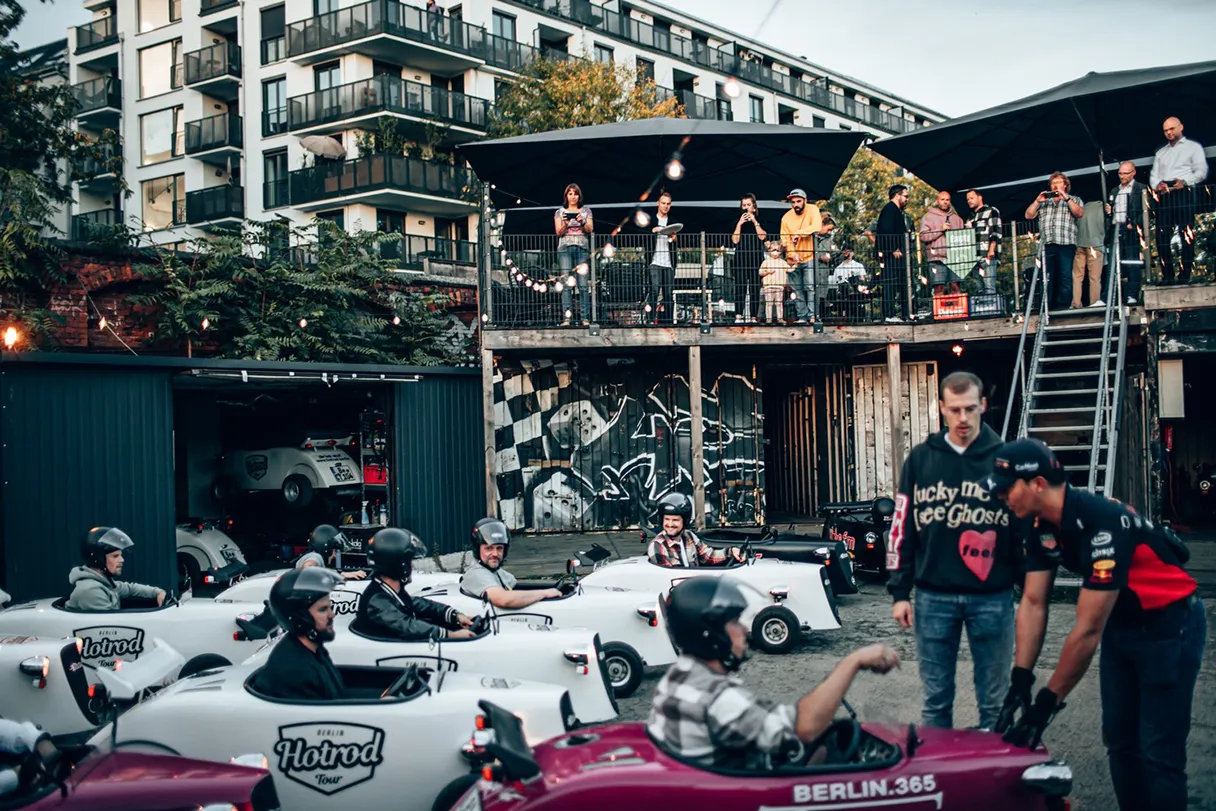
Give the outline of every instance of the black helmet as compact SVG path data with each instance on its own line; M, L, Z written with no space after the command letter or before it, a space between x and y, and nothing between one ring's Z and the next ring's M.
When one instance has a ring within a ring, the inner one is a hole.
M658 512L659 516L673 515L682 517L686 523L691 521L693 513L693 503L686 495L679 493L671 493L661 499L658 505Z
M509 531L505 523L497 518L487 517L478 521L474 526L472 534L472 548L480 561L480 546L485 545L494 545L501 544L504 548L502 560L505 563L509 549L510 540Z
M415 534L407 530L396 528L384 528L374 534L368 543L368 562L375 573L397 580L408 581L412 572L412 563L414 559L426 556L427 552L425 545Z
M82 545L82 556L87 566L101 569L105 569L105 559L107 555L116 551L123 551L133 546L133 540L121 529L109 527L95 527L89 530Z
M316 565L302 569L292 569L281 576L271 588L269 599L270 610L279 625L290 634L298 636L304 635L314 640L316 632L316 624L310 612L311 607L319 600L325 597L343 581L342 575Z
M761 598L758 592L750 598L741 584L730 578L722 577L696 576L678 583L659 603L670 639L677 652L710 661L720 661L728 671L737 669L747 657L735 657L726 627L730 621L739 619L748 625L753 609L758 607Z
M320 554L327 560L330 553L341 548L345 541L345 536L340 530L329 524L317 525L310 535L308 543L309 550Z
M893 515L895 510L895 503L890 497L877 497L873 503L872 510L872 518L874 523L882 523Z

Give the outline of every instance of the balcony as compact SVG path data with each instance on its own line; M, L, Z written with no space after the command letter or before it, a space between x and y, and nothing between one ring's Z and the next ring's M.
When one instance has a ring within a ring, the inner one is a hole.
M382 74L371 79L350 83L288 99L288 129L297 135L335 133L357 126L371 126L380 115L389 114L400 118L408 137L424 135L426 122L439 122L450 126L445 135L449 144L476 140L485 133L494 106L488 100Z
M219 166L226 166L233 161L239 161L243 146L243 117L224 113L185 123L185 153L206 163Z
M290 172L290 202L293 207L305 211L315 211L355 203L446 216L466 215L473 207L473 176L465 167L395 155L373 154L342 162L321 159L313 166Z
M71 87L76 104L76 118L79 124L93 128L116 128L121 118L122 101L121 84L119 78L108 76L79 83Z
M236 8L239 4L239 0L201 0L200 7L200 16L204 16L230 8Z
M396 269L418 271L432 275L453 276L471 276L470 271L477 265L478 253L478 244L472 241L401 234L380 243L381 258L390 261ZM462 266L454 274L455 266Z
M103 240L107 237L116 235L125 230L122 211L108 209L73 215L71 219L69 237L71 241L82 243L93 242Z
M541 50L530 45L488 33L484 35L485 41L484 58L487 65L511 72L517 73L541 56Z
M112 194L120 188L120 179L122 172L122 147L107 143L103 148L101 158L96 158L91 156L81 159L72 166L71 179L78 183L80 190L92 194L103 195Z
M193 226L198 226L207 230L237 227L244 219L243 187L226 184L205 189L187 192L185 199L186 205L186 223Z
M448 76L484 63L485 29L438 15L428 15L424 9L392 0L374 0L292 23L286 27L288 58L300 65L311 65L349 53L357 53L374 58L386 59Z
M224 101L232 101L238 97L242 70L241 49L236 43L224 41L202 49L185 54L184 59L185 84L189 87Z
M75 54L79 55L112 45L116 45L119 41L115 17L110 15L76 27L76 43Z
M699 96L691 91L685 90L678 92L678 97L688 118L693 119L733 121L733 114L728 101Z

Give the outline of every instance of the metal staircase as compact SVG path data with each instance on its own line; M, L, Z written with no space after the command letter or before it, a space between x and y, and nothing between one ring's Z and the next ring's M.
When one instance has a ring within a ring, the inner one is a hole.
M1019 381L1024 392L1017 435L1041 439L1055 452L1074 486L1109 495L1114 477L1128 326L1120 279L1120 262L1115 250L1103 306L1048 312L1045 294L1038 306L1039 318L1026 375L1022 362L1037 286L1046 292L1045 276L1040 258L1028 295L1023 332L1003 431L1006 438Z

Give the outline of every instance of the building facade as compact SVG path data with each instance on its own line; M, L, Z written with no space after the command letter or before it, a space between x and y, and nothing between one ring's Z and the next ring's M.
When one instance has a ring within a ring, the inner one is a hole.
M439 3L442 13L429 13L423 0L261 0L241 3L234 0L84 0L95 20L67 32L67 76L79 103L77 125L87 135L115 128L121 135L128 196L123 195L116 175L87 169L77 175L69 233L84 242L96 227L123 223L158 243L179 243L242 220L284 217L302 226L317 216L353 229L375 229L403 234L400 251L407 258L423 254L474 263L477 230L476 180L451 151L457 144L485 137L497 93L527 62L538 57L599 59L639 67L667 94L677 94L689 116L897 133L940 120L940 114L668 8L648 2L594 4L586 0L472 0ZM370 154L363 146L386 118L413 147L404 155ZM313 154L334 149L337 159Z

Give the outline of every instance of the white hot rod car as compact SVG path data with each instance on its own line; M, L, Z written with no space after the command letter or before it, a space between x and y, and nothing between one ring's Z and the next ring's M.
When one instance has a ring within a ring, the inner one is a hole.
M223 455L220 464L220 473L213 483L212 494L221 503L229 500L239 493L278 491L287 506L300 508L309 506L316 490L326 490L338 496L359 494L363 479L362 470L354 458L344 450L353 444L353 436L325 436L320 432L313 432L298 445L229 451Z
M226 523L216 520L194 519L177 525L176 536L179 588L183 592L193 586L229 583L247 573L250 569L239 546L224 531Z

